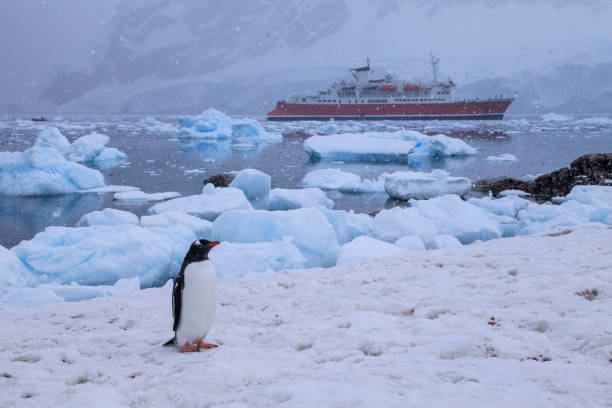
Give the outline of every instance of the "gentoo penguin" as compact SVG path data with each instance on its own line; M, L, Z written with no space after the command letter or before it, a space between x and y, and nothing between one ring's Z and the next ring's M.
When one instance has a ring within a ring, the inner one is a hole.
M214 320L217 302L217 278L215 269L208 257L209 250L220 243L201 239L192 243L185 257L178 275L174 282L172 298L175 336L163 345L168 346L177 344L182 345L182 352L191 352L218 346L203 342Z

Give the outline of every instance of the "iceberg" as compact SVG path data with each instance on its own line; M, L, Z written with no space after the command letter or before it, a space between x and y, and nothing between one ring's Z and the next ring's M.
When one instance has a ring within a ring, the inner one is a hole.
M109 208L105 208L104 210L91 212L82 216L80 220L76 223L76 227L84 227L96 225L113 225L130 224L137 225L139 224L139 220L137 216L130 212Z
M17 257L14 252L0 245L0 295L4 287L19 287L27 285L27 277L29 273L25 265Z
M273 242L243 243L222 242L210 252L210 258L214 265L220 280L233 279L242 277L249 273L259 273L289 269L295 269L304 268L306 260L295 245L291 243L291 239Z
M428 249L443 249L456 248L463 247L461 243L458 239L453 236L447 235L436 235L433 239L431 243L431 247Z
M384 183L385 190L390 197L403 200L407 200L411 198L418 199L427 199L446 194L456 194L461 196L467 194L471 189L471 180L464 177L451 177L447 171L436 169L430 173L412 172L401 171L386 175Z
M147 228L158 227L168 228L178 226L184 226L193 231L197 239L202 238L211 240L212 222L190 215L181 212L173 211L168 211L160 214L148 216L143 216L139 219L142 226ZM191 244L192 240L188 243Z
M112 285L120 279L138 277L144 287L164 284L171 276L171 259L173 244L166 236L154 233L145 228L130 224L119 225L98 225L74 228L68 227L48 227L29 241L23 241L11 249L17 256L31 271L40 283L68 284L75 282L81 285Z
M456 156L465 156L476 155L477 151L466 143L459 139L449 137L443 134L437 134L432 136L428 136L416 131L410 131L406 130L397 132L397 136L401 137L405 140L417 142L412 156L427 156L437 158Z
M306 207L320 207L331 208L334 206L334 202L326 196L324 192L318 188L292 189L287 189L277 188L271 190L269 197L268 210L272 211L285 210L291 210Z
M340 245L353 240L358 236L367 234L371 220L371 218L368 214L354 213L352 209L348 211L340 210L336 210L322 209L323 213L326 215L336 234L337 240Z
M316 208L311 207L285 211L245 210L223 212L213 223L213 239L220 241L227 241L237 243L270 242L281 241L286 237L291 237L293 244L299 248L302 254L307 260L306 267L321 266L333 266L336 262L339 248L335 232L324 213Z
M271 177L265 173L255 169L244 169L238 172L228 187L236 188L242 190L247 199L252 202L257 201L267 202L271 187Z
M302 184L309 187L317 187L326 190L338 190L344 192L357 193L384 192L384 178L386 174L381 175L377 180L361 179L360 175L332 168L313 170L305 175L302 181Z
M395 245L403 248L409 250L427 250L422 240L418 236L414 235L408 235L403 237L402 237L395 241Z
M125 201L140 201L144 202L155 201L161 201L179 197L182 195L177 192L146 193L139 191L128 191L126 192L119 192L114 194L113 197L114 200Z
M60 151L54 147L44 147L36 144L32 147L22 152L0 152L0 194L7 195L27 196L61 194L65 194L104 186L104 177L100 172L77 163L66 160Z
M431 241L438 231L433 221L423 216L414 208L409 208L393 207L395 208L381 210L370 222L368 235L387 242L394 242L403 237L409 235L414 235L418 237L425 243Z
M82 163L87 162L93 162L96 157L104 150L106 145L110 139L108 136L95 132L82 136L74 141L69 147L66 152L66 158L69 160Z
M106 168L113 167L121 163L127 159L127 155L121 151L115 148L105 148L93 159L93 165L100 168Z
M194 117L183 117L179 119L180 126L177 135L180 138L200 138L215 139L230 138L232 135L232 128L231 119L220 111L213 109L209 109Z
M406 249L383 241L378 240L368 236L359 236L350 242L341 246L338 257L337 265L344 265L352 263L361 262L369 260L393 255L407 251Z
M450 235L455 237L463 244L469 244L477 240L487 240L501 237L502 233L496 223L489 218L487 211L462 200L457 195L445 195L428 200L410 200L410 204L421 216L425 217L435 224L437 231L437 235ZM427 244L428 240L424 240Z
M209 220L213 220L219 216L222 212L233 210L251 210L253 207L247 199L242 190L230 187L222 187L216 188L211 184L207 184L203 189L202 194L177 198L156 204L148 210L150 214L160 214L169 211L177 211L197 216Z
M472 204L489 212L501 216L508 216L514 218L516 217L519 211L527 207L531 202L518 196L509 196L495 199L488 197L476 198L472 198L468 199L468 203Z
M260 141L267 141L274 142L282 140L282 135L280 134L266 132L258 121L253 119L244 118L242 119L237 119L232 121L232 137L242 139L256 139Z
M70 143L66 137L55 127L46 127L41 130L33 146L40 147L51 148L56 148L60 153L64 154L70 147Z
M413 152L417 142L396 139L376 137L378 133L370 132L365 133L353 133L339 134L331 136L312 136L304 141L304 149L310 155L312 160L319 160L368 161L374 162L379 161L399 161L406 162L409 154Z

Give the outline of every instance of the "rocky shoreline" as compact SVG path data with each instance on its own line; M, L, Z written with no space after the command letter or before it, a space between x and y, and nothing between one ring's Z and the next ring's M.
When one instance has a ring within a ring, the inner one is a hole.
M575 185L612 185L612 153L600 153L598 154L587 154L579 157L571 163L569 168L564 168L542 175L531 181L524 181L513 178L490 179L480 180L474 183L473 190L487 193L490 191L496 198L502 190L520 190L531 194L532 198L540 202L550 200L554 197L567 195Z

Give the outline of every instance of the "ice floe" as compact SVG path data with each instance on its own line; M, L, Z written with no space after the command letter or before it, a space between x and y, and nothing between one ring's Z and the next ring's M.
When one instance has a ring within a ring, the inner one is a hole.
M211 184L207 184L203 189L202 194L177 198L156 204L149 209L149 213L154 214L158 214L169 211L177 211L200 217L209 220L213 220L225 211L236 210L249 210L253 208L241 189L230 187L222 187L216 188Z
M326 196L324 192L318 188L290 189L275 188L270 191L268 205L268 209L272 211L296 209L306 207L320 207L331 208L334 206L334 202Z
M271 177L265 173L255 169L244 169L238 172L230 184L230 187L236 188L242 190L248 200L252 202L261 201L265 208L271 187Z
M302 185L310 187L317 187L326 190L337 190L343 192L359 193L384 192L384 178L386 174L381 175L377 180L363 179L357 174L348 172L333 168L322 169L314 170L306 174L302 181Z
M570 121L574 119L573 117L561 114L552 113L548 113L543 115L539 118L543 121Z
M179 129L177 135L179 138L190 139L227 139L231 138L248 139L256 139L262 141L278 141L282 140L282 136L278 134L273 134L266 132L258 121L246 118L233 120L222 112L214 109L209 109L194 117L187 116L179 118Z
M605 117L594 117L592 118L588 118L574 121L573 123L576 124L581 125L602 126L612 126L612 119Z
M437 169L429 173L404 171L387 174L384 179L384 186L385 190L390 197L403 200L413 199L427 199L446 194L456 194L461 196L467 194L471 189L471 180L464 177L451 177L448 172L444 170Z
M485 160L492 161L517 161L518 159L514 155L507 153L496 156L488 156Z
M161 201L176 198L181 196L181 194L177 192L146 193L141 191L128 191L126 192L118 192L113 195L113 200L126 201L140 201L144 202L155 201Z
M139 220L137 216L130 212L110 208L106 208L99 211L94 211L84 215L80 219L76 224L77 227L83 227L97 225L111 225L132 224L136 225L139 224Z

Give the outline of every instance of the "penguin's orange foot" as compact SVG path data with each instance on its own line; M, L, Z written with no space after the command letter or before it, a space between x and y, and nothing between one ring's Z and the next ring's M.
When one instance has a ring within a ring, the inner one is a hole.
M197 346L192 345L188 344L184 344L182 347L181 351L184 352L196 352L199 350Z
M204 343L203 341L199 341L197 344L198 348L201 349L209 349L218 347L217 345L208 343Z

